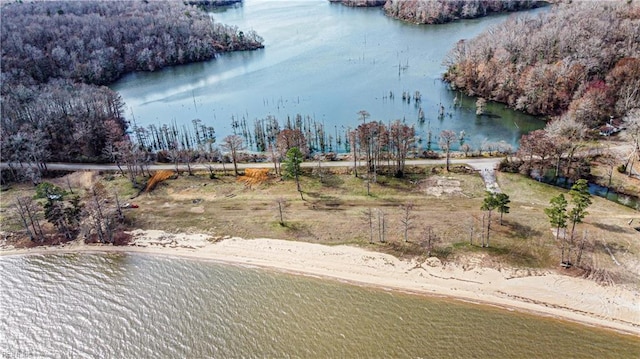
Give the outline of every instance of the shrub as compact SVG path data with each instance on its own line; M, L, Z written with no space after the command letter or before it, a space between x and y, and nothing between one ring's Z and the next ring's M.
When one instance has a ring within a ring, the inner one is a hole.
M522 165L522 161L517 159L512 160L508 160L508 158L505 158L499 163L498 170L502 172L511 173L519 173L521 165Z

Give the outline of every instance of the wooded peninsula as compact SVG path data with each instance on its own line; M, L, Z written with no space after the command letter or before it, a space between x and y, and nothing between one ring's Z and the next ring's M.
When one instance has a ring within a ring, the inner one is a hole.
M108 144L127 140L125 135L128 125L123 113L124 104L117 93L104 86L113 82L125 74L136 71L154 71L164 67L209 60L223 52L262 48L262 38L253 31L243 31L237 28L214 22L203 10L177 2L153 1L83 1L45 2L20 2L4 4L1 12L2 83L0 91L2 98L1 126L2 160L16 162L75 161L105 161L104 150Z
M330 2L339 3L351 7L383 7L385 14L393 18L417 24L441 24L462 19L472 19L498 13L510 12L533 9L548 4L544 1L530 0L473 0L469 1L431 0L329 0Z

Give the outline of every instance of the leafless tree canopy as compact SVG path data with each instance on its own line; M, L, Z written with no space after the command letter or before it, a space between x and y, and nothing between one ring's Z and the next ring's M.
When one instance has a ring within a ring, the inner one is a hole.
M127 123L122 113L123 103L119 96L108 88L95 86L109 84L128 72L137 71L153 71L167 66L211 59L219 52L262 47L262 39L253 31L244 32L234 27L214 23L206 13L177 1L41 1L4 3L0 12L1 85L0 92L2 98L0 135L3 161L28 162L83 160L113 160L117 143L126 140Z
M601 124L612 116L619 117L640 104L640 15L640 6L635 2L584 2L578 1L556 5L549 11L536 17L515 17L489 29L470 41L461 40L450 53L446 62L448 70L444 77L455 88L459 88L470 94L505 103L512 107L532 114L557 115L567 113L590 128Z
M529 9L540 6L544 2L531 0L466 0L462 1L442 0L387 0L384 6L385 13L389 16L414 23L425 24L437 24L450 22L459 19L468 19L482 17L494 13L515 11Z
M43 83L52 78L68 78L87 83L98 84L108 84L127 72L139 70L150 71L172 65L211 59L217 52L260 47L262 39L252 31L243 32L234 27L213 23L206 13L177 1L42 1L44 2L12 3L4 5L1 12L2 28L2 73L11 83L17 76L20 83L29 83L23 77L31 78L34 82Z

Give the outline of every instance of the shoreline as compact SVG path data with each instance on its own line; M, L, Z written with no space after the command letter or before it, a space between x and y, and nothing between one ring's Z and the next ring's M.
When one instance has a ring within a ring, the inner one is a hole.
M228 236L211 243L212 236L204 234L175 234L154 230L136 230L131 232L134 238L130 246L90 245L76 241L60 246L26 248L22 249L0 248L0 257L30 255L121 252L184 258L209 261L225 264L264 268L286 273L341 281L348 284L372 287L418 295L453 299L459 301L502 308L609 330L640 337L640 291L622 286L604 287L590 280L555 274L550 271L532 271L525 269L497 269L480 267L478 261L472 259L465 265L442 263L437 258L430 258L422 263L412 260L401 260L391 255L345 245L330 246L312 243L263 238L247 239Z

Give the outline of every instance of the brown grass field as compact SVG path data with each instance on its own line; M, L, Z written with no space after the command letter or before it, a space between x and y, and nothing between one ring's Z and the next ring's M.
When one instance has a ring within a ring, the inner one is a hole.
M436 246L435 255L445 260L470 261L493 267L506 266L559 269L560 256L559 245L543 211L551 198L564 190L512 174L498 173L497 178L502 191L511 197L510 213L504 215L504 225L499 225L499 213L493 213L489 248L479 247L483 213L480 209L484 195L484 185L480 177L462 165L447 173L440 167L409 168L405 179L381 176L372 185L368 196L365 181L350 174L347 169L334 169L320 180L309 170L301 179L304 201L300 198L293 180L282 180L272 174L264 183L249 186L236 180L233 176L219 173L213 181L205 172L190 176L182 176L159 183L153 191L138 195L124 176L102 176L85 172L72 174L71 186L77 194L96 181L101 181L111 193L117 192L121 202L136 203L140 208L124 210L130 228L159 229L174 232L197 232L208 233L215 237L232 236L247 238L263 237L306 241L331 245L351 244L404 257L425 255L425 250L420 244L424 227L429 225L441 240ZM640 227L640 212L600 198L594 197L584 224L578 225L576 233L579 238L587 234L583 262L590 270L570 270L565 272L576 275L593 276L596 280L635 283L640 279L640 233L632 227ZM22 230L14 205L16 196L33 193L33 187L22 185L2 193L0 204L0 218L3 235ZM401 204L414 204L408 242L404 242ZM285 198L289 204L284 215L284 226L280 225L276 202L277 198ZM384 213L387 240L382 244L378 237L378 215ZM374 243L369 243L369 226L364 214L370 207L374 216ZM67 189L66 177L50 181Z

